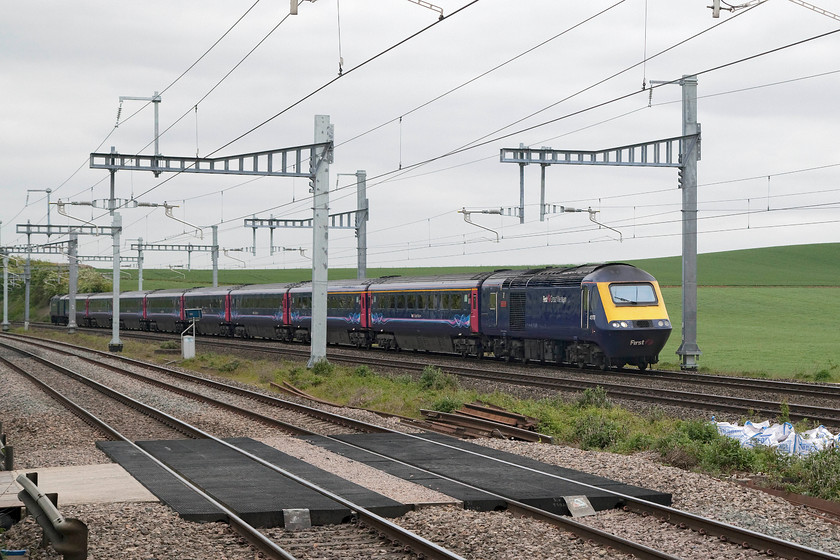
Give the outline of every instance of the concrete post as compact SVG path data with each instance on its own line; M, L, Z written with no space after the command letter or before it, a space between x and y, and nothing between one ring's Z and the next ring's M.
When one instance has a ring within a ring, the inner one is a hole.
M545 218L545 184L546 164L541 164L541 180L540 203L540 221L543 222Z
M24 317L24 330L28 332L30 320L30 294L31 272L31 255L30 251L31 243L31 234L27 233L27 255L24 273L25 294ZM27 220L27 225L29 225L31 221Z
M218 287L218 264L219 256L218 233L218 225L212 225L212 242L213 248L211 253L212 269L212 287Z
M112 338L109 344L109 351L114 352L118 352L122 351L123 347L119 337L120 311L120 304L119 300L120 288L120 249L119 245L120 239L121 221L121 217L116 211L115 182L115 176L116 170L112 169L110 172L110 188L109 211L112 217L113 263L113 268L112 283L113 287L112 298ZM116 149L112 145L111 154L116 153ZM111 164L115 163L112 156Z
M329 226L328 222L329 206L329 164L332 158L331 145L313 158L310 164L313 168L314 178L312 187L313 197L313 244L312 287L312 309L310 330L311 344L309 368L314 367L318 362L326 361L327 281L328 277L328 250ZM329 121L329 115L315 115L315 133L314 143L332 142L333 137L333 128Z
M10 324L8 318L8 277L9 257L7 253L3 253L3 264L4 268L3 277L3 314L2 331L6 332L10 330Z
M78 282L78 261L77 257L78 243L78 235L75 231L71 231L70 236L68 249L69 261L69 299L67 332L71 334L75 333L77 326L76 317Z
M699 158L699 137L695 140L685 140L683 149L681 165L682 179L682 246L682 342L676 353L681 357L681 370L697 370L697 358L701 353L697 341L697 162ZM682 83L683 136L699 134L699 126L697 122L697 76L683 76Z
M356 172L357 184L357 205L356 224L357 246L357 278L361 280L366 278L366 251L367 247L366 238L366 225L369 218L369 202L366 196L366 173L363 169Z
M143 242L143 238L141 237L137 239L138 243L138 290L141 291L143 290L143 252L142 248Z

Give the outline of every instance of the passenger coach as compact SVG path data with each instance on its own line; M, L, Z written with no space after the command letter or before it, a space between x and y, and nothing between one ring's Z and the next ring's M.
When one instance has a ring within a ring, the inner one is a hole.
M334 281L328 284L326 329L328 343L391 350L413 350L452 353L480 358L489 355L509 360L552 362L607 368L631 364L643 369L655 363L672 330L658 283L653 276L631 265L614 263L434 276L422 278L384 277L379 279ZM123 328L181 333L186 328L185 309L199 308L203 313L195 328L199 334L310 342L312 323L312 287L310 282L126 293L121 295L121 324ZM111 294L91 294L78 297L84 306L77 324L96 327L111 326ZM51 300L51 316L56 324L66 324L66 295Z

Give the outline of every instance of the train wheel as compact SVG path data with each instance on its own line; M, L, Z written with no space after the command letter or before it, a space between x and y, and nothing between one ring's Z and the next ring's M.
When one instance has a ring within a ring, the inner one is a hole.
M648 363L644 361L641 361L637 364L639 371L644 371L647 369Z

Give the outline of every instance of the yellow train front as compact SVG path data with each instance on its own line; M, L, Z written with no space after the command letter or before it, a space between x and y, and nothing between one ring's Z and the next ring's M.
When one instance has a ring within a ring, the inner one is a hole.
M606 366L636 365L641 369L658 362L660 352L669 338L672 328L658 283L652 276L637 268L626 265L611 265L583 283L589 287L588 317L586 322L590 332L606 357Z

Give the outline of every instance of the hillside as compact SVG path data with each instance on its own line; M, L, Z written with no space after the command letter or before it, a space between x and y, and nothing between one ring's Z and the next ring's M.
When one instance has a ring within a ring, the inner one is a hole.
M698 286L840 286L840 243L765 248L702 254L698 255ZM272 270L219 270L219 284L226 285L305 281L312 277L309 269L276 269ZM153 269L144 271L144 289L155 289L212 285L210 270L180 271ZM681 257L675 256L662 258L628 261L654 275L663 286L681 286ZM421 276L459 272L474 272L506 267L501 265L494 267L380 268L368 268L368 276L372 278L386 275ZM356 269L330 269L329 279L351 279L356 277ZM130 270L123 273L132 277L121 280L121 291L137 289L137 271ZM108 269L102 269L103 274L108 274Z
M788 246L710 253L698 255L698 286L840 286L840 243ZM676 257L628 261L653 274L663 286L681 286L681 257Z

